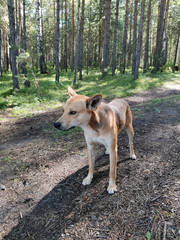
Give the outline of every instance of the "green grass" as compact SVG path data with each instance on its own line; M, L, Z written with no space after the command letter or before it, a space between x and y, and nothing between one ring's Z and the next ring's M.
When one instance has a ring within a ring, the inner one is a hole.
M158 73L155 75L151 75L150 73L144 74L140 73L140 76L138 80L134 81L133 77L128 71L125 75L117 73L113 78L109 73L106 77L102 78L102 74L95 69L90 69L88 77L85 72L83 73L84 81L77 81L77 85L73 86L73 73L69 71L67 73L63 72L60 77L60 83L55 83L55 71L53 71L49 74L43 75L37 74L36 76L40 86L43 97L42 100L39 96L36 88L34 82L33 77L30 73L27 78L31 81L31 87L29 88L24 87L22 78L19 79L20 83L20 90L12 90L12 77L11 73L4 74L4 76L0 78L0 110L8 110L9 114L14 117L19 117L31 115L35 112L44 111L55 108L61 107L68 97L67 91L67 87L71 86L80 94L91 96L97 93L101 93L104 98L112 99L116 97L124 97L132 95L138 93L136 92L152 89L156 87L159 87L166 83L171 82L178 82L180 79L180 73L172 73L168 72Z

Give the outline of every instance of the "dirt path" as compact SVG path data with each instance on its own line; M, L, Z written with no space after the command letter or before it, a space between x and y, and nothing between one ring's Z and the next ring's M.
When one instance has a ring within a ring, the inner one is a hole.
M111 196L106 193L109 172L108 156L104 155L104 149L101 145L96 148L96 173L92 184L86 188L80 184L87 173L86 143L82 132L78 132L65 136L58 135L57 130L51 127L60 114L58 110L54 110L31 117L15 120L7 117L0 125L0 182L1 186L0 193L0 239L35 239L39 240L50 239L114 239L125 239L145 240L147 232L151 232L151 239L180 239L180 180L179 176L180 166L180 101L176 99L180 92L180 88L176 85L140 94L136 96L127 98L133 110L135 136L134 143L137 160L129 160L128 140L125 131L119 135L119 150L117 178L118 192ZM148 101L156 98L160 98L153 103Z

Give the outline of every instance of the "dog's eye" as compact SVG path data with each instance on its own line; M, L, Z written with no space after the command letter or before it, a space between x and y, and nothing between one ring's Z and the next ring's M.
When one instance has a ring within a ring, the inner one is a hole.
M74 115L78 112L74 111L70 111L69 113L70 115Z

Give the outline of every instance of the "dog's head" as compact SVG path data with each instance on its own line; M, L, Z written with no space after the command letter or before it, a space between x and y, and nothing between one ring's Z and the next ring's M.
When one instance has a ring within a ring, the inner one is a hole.
M89 122L91 117L92 112L96 110L99 106L102 100L102 95L100 94L89 97L83 95L79 95L70 87L68 87L68 90L69 98L65 104L63 108L63 114L54 124L55 127L60 130L65 131L77 126L83 127L84 126L88 125Z

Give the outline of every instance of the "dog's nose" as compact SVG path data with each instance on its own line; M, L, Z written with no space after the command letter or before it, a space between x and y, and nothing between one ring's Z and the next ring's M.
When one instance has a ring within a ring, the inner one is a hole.
M57 122L54 123L54 127L56 128L60 128L61 127L61 123L57 121Z

